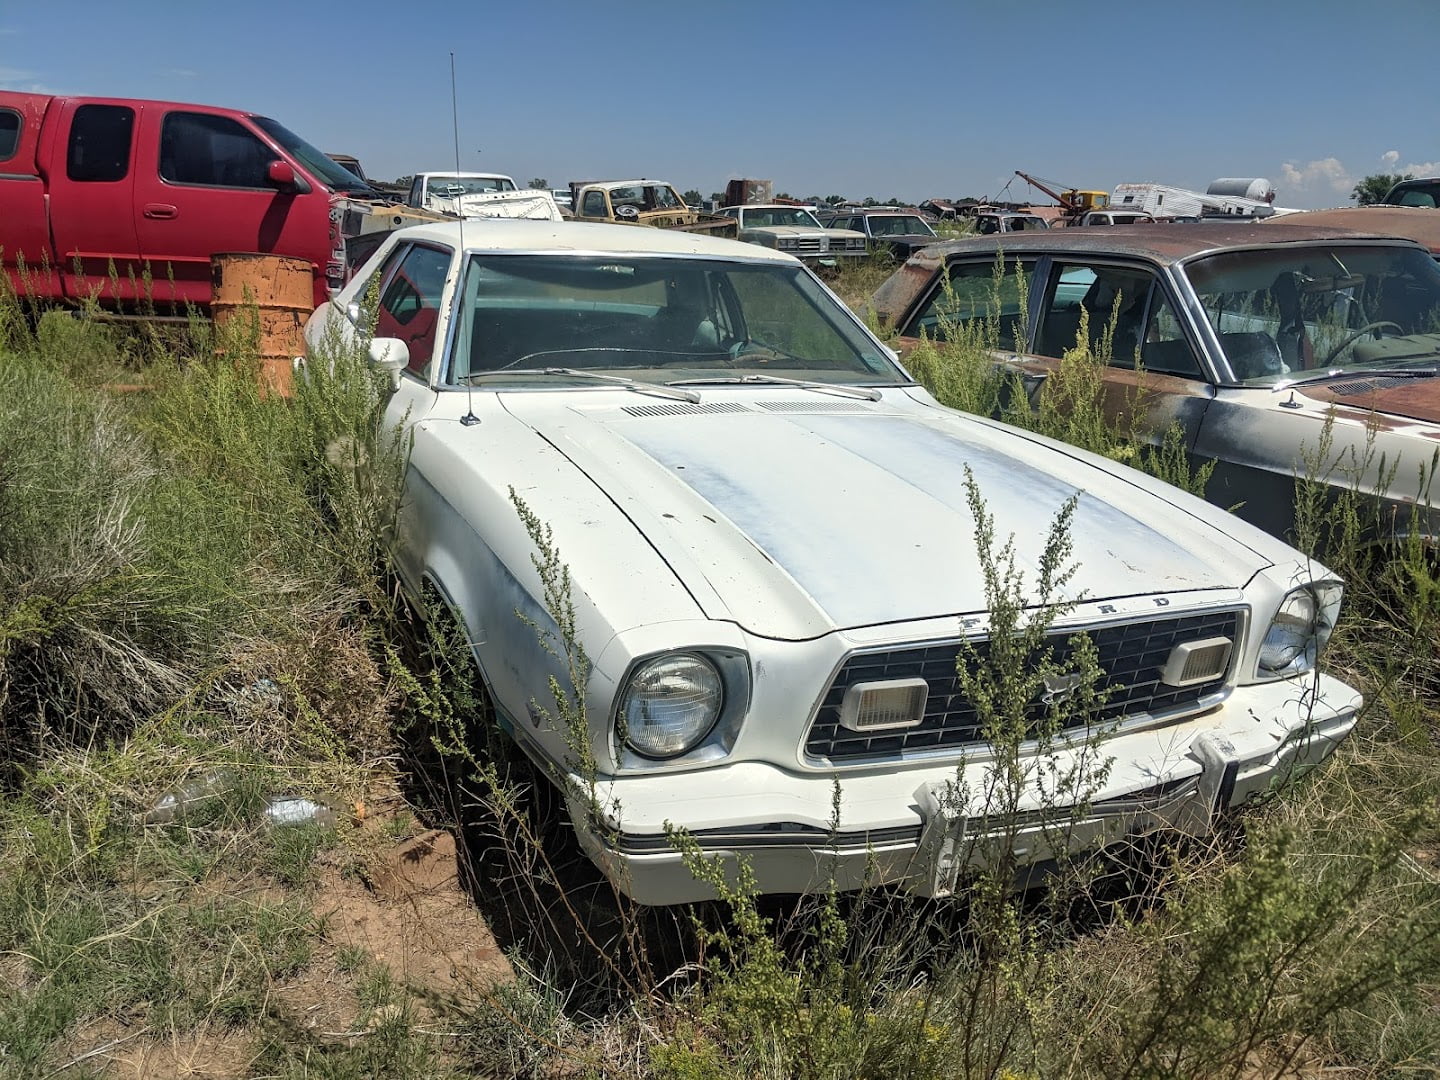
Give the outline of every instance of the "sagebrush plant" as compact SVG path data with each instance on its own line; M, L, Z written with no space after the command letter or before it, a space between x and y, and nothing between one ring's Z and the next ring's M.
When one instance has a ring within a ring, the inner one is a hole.
M309 964L326 931L306 898L321 868L361 868L366 852L362 838L319 826L264 828L261 812L267 795L307 795L343 806L365 795L394 744L386 727L395 702L393 682L376 662L376 641L388 635L390 600L384 570L404 455L376 422L388 389L359 351L321 343L290 401L259 392L247 343L204 336L201 348L177 350L170 339L52 312L30 314L8 293L0 306L0 588L0 960L10 991L0 1008L0 1074L42 1077L66 1066L65 1046L90 1024L125 1018L138 1036L164 1043L213 1026L261 1033L286 1026L273 989ZM146 389L127 393L113 378L138 355L147 362L129 378ZM162 794L196 793L170 816L154 817ZM308 1042L279 1054L310 1053Z

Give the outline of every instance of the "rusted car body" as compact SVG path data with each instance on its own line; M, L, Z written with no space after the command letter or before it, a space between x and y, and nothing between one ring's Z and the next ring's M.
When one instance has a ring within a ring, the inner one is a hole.
M1112 420L1156 442L1178 424L1193 460L1217 462L1206 497L1280 537L1293 534L1296 475L1316 474L1330 485L1384 494L1386 534L1408 530L1417 506L1425 509L1417 521L1426 535L1435 535L1440 519L1429 512L1430 482L1440 438L1440 267L1416 242L1336 229L1251 223L1072 229L1002 237L990 237L951 242L916 254L879 289L873 302L879 316L900 331L903 348L913 348L922 335L941 340L975 318L995 319L1001 339L997 361L1023 371L1033 392L1078 342L1099 353L1108 334L1112 347L1104 371L1104 406Z
M1298 212L1266 219L1266 224L1279 227L1335 228L1411 239L1425 246L1436 256L1440 258L1440 212L1412 206L1394 206L1376 205Z

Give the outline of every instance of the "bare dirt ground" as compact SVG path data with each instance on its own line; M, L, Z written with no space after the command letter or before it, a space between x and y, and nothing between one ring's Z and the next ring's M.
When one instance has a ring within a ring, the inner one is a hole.
M314 911L324 927L310 964L296 976L276 981L269 989L267 1012L325 1042L361 1039L395 1007L367 1008L356 989L364 974L382 966L413 996L411 1014L418 1025L432 1019L434 1005L472 1003L496 983L514 977L509 964L458 878L454 837L438 828L381 849L367 882L324 868L312 897ZM181 1035L155 1036L145 1027L108 1018L84 1028L72 1042L72 1057L61 1065L83 1065L121 1080L168 1080L175 1077L226 1080L251 1075L259 1047L255 1032L236 1031L218 1020L200 1024Z

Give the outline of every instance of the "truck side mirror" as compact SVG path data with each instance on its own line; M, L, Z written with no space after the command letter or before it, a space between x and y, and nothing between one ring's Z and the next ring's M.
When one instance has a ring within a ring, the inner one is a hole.
M293 190L297 186L294 168L287 162L280 160L273 160L268 164L266 173L267 181L283 191Z
M371 362L389 374L393 387L398 389L401 375L409 363L409 348L405 342L397 338L378 337L371 340L368 349L368 356Z

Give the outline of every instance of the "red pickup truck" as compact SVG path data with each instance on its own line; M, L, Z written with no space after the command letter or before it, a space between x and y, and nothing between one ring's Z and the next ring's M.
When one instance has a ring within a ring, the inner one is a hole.
M345 242L352 201L378 198L365 183L275 121L247 112L208 106L133 99L64 97L0 91L0 259L16 291L57 303L94 297L108 307L126 309L147 301L157 306L210 305L212 253L258 252L306 258L313 265L317 305L348 275Z

